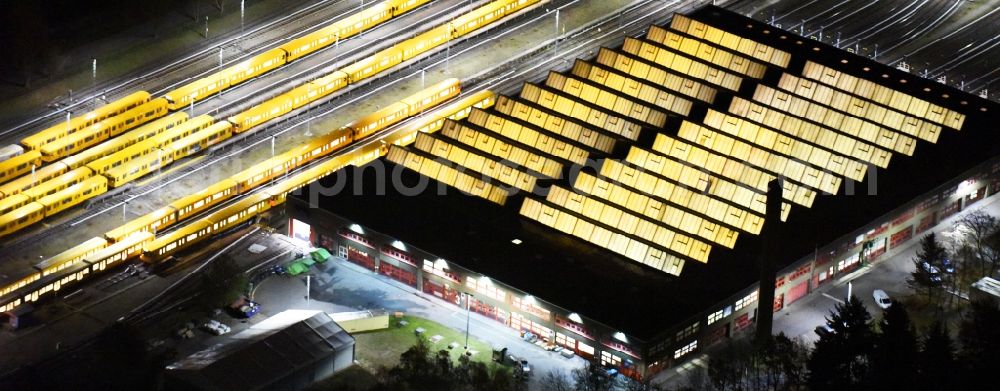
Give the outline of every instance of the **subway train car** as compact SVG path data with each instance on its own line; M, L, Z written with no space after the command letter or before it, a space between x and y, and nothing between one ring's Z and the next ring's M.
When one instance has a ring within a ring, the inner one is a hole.
M128 130L165 115L167 111L166 98L156 98L126 112L99 122L89 127L78 130L74 133L40 147L44 162L50 162L82 151L92 146L114 137Z
M33 150L38 149L42 146L106 119L123 113L149 101L151 96L147 91L139 91L107 104L83 115L60 123L25 138L21 140L21 144L25 147Z

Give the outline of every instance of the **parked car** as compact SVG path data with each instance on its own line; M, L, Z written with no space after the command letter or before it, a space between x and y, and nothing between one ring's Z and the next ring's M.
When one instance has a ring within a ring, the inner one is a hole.
M230 327L218 321L214 320L209 320L201 326L202 329L217 336L225 334L231 331Z
M835 333L833 329L828 325L824 323L824 324L817 326L814 330L815 333L821 337L827 336L827 337L831 336Z
M955 273L955 265L953 261L947 258L946 258L942 261L942 265L945 272L951 274Z
M881 309L886 309L893 304L890 298L887 293L882 290L877 289L873 291L873 297L876 303Z
M531 367L528 362L527 360L520 360L518 367L518 368L522 374L526 377L530 376L531 372Z
M943 280L941 274L940 270L937 266L932 265L925 261L920 262L920 268L930 274L929 278L932 283L937 284L941 284Z

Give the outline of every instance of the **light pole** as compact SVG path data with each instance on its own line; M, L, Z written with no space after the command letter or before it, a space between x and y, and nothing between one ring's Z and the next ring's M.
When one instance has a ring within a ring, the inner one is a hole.
M275 155L275 141L276 137L277 136L273 135L271 137L271 151L272 159Z
M92 81L95 85L96 83L97 64L97 60L96 58L92 58Z
M208 15L205 15L205 33L204 33L206 40L208 37Z
M71 118L71 111L67 110L66 115L66 123L67 129L69 129L71 125L70 126Z
M469 331L470 321L471 303L472 295L466 292L466 303L467 315L465 343L465 349L468 350Z
M307 303L310 299L311 279L311 274L307 274L306 277L306 293L305 298Z
M241 29L240 40L242 44L242 39L244 35L244 27L245 5L245 0L241 0L240 3L240 7Z
M555 11L555 32L558 37L559 34L559 15L560 11L561 10L557 9Z
M122 203L123 208L122 209L122 219L123 225L127 223L127 201L126 201Z

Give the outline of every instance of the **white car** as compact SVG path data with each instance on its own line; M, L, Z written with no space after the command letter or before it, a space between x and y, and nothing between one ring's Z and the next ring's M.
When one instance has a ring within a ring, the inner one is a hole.
M892 302L890 298L887 293L882 290L874 290L873 295L875 301L878 306L883 309L886 309L891 306Z
M230 327L215 320L210 320L202 325L202 329L211 333L215 335L222 335L227 333L231 331Z

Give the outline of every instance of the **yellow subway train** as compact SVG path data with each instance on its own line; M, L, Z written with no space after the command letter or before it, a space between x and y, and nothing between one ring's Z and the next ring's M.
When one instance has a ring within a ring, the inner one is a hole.
M46 162L52 162L56 160L82 151L105 140L116 137L120 134L135 127L163 116L167 111L167 101L163 98L156 98L122 114L106 119L91 126L77 131L64 137L44 145L39 148L42 154L42 159Z
M154 263L196 242L246 221L283 202L288 194L347 165L358 163L357 154L368 154L365 149L354 153L337 156L280 180L255 196L217 211L183 228L162 236L162 240L152 243L158 231L205 211L237 195L239 190L238 182L230 178L214 184L199 192L180 199L164 207L132 220L100 237L93 238L37 264L35 271L0 289L0 312L5 312L38 299L82 280L85 276L144 253L143 260ZM420 118L412 124L384 137L386 143L398 143L406 139L413 140L413 135L400 134L436 130L446 118L459 119L467 116L472 107L484 108L492 105L496 97L489 91L481 91L446 105L431 115ZM334 143L347 141L342 129L287 152L281 157L284 161L302 164L330 154L343 147L334 147ZM384 155L384 148L378 143L373 143ZM438 94L425 93L431 97Z
M141 124L161 117L171 110L178 110L232 86L260 75L373 27L422 5L431 0L389 0L370 7L318 30L208 76L183 85L154 100L147 91L138 91L66 122L61 122L21 140L21 145L11 145L0 149L0 184L16 179L31 171L33 164L37 170L44 164L79 152ZM62 139L81 131L85 132L67 140ZM114 118L123 114L131 114L122 118ZM238 127L239 132L250 127ZM50 169L48 179L54 177ZM5 195L0 189L0 197ZM319 96L324 96L332 90Z
M307 163L370 135L408 115L414 115L431 106L433 100L446 100L458 93L457 80L447 80L434 87L444 86L446 91L440 91L409 99L404 115L400 116L399 105L395 104L383 109L380 116L370 116L342 128L320 140L314 140L309 147L303 146L250 168L201 192L184 198L106 233L104 238L95 238L70 250L85 252L90 247L115 245L136 235L152 235L142 243L143 260L155 263L198 240L217 234L251 218L284 201L286 194L347 164L361 164L385 153L386 144L373 143L372 148L362 149L327 161L281 180L256 196L244 199L180 229L156 239L156 232L269 181ZM105 172L1 216L0 224L19 223L21 227L26 226L22 211L28 212L28 220L49 210L58 211L79 203L126 181L116 181ZM68 261L55 261L43 268L53 274L43 277L41 267L37 274L28 275L0 290L0 312L11 309L22 303L37 300L39 290L47 289L53 278L68 277L87 263L65 266ZM499 0L473 11L469 17L456 19L448 25L452 32L446 35L448 40L458 37L511 13L544 0ZM494 97L490 92L482 92L461 100L465 106L454 104L456 112L449 114L438 114L441 118L430 116L403 129L409 132L439 128L445 117L454 118L467 115L470 106L485 107L492 104ZM300 92L314 90L291 102L299 107L323 96L324 91L333 91L345 78L346 73L314 80L310 86L300 86ZM385 142L404 143L414 137L397 132L384 137ZM232 118L221 123L230 123L233 132L245 131L262 120L242 127L239 121L232 123ZM163 155L176 156L166 144L160 149L155 165L162 164ZM13 231L0 225L0 237ZM426 43L435 41L425 32ZM187 236L180 238L178 232L186 232ZM50 208L45 202L56 205Z

